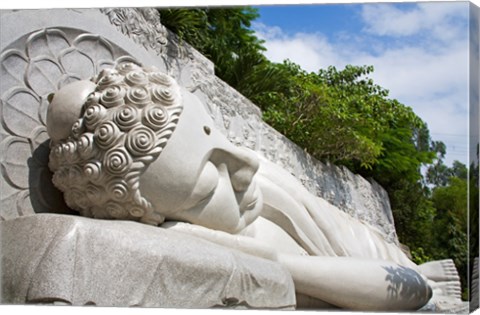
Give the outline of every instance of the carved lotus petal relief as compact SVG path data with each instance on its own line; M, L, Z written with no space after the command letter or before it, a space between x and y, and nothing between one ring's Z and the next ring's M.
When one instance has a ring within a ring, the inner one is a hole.
M40 105L40 98L30 90L25 88L18 88L10 91L10 93L6 95L4 100L2 100L0 105L2 124L10 134L26 138L30 136L31 131L41 124L41 117L38 110Z
M15 189L8 185L2 185L2 189L0 191L0 202L2 206L0 213L0 220L7 220L15 218L19 216L19 212L17 209L17 201L19 194L19 190Z
M49 137L45 126L39 126L34 129L29 137L29 142L33 158L35 159L37 163L43 167L48 167L48 157L50 150L49 146L50 142L50 138Z
M3 52L0 58L1 67L0 70L0 74L1 78L0 83L0 91L4 92L8 92L8 90L15 86L24 86L24 74L28 65L28 60L24 53L18 50L8 50Z
M0 145L1 151L3 152L1 162L3 180L9 185L2 186L2 202L9 202L16 205L17 212L20 214L33 213L33 204L37 204L36 209L52 208L47 205L62 204L59 193L50 183L51 174L46 166L48 162L48 139L44 126L39 126L31 133L30 141L19 137L11 136L5 139ZM3 195L4 192L13 188L12 194ZM26 198L32 194L36 197L34 198ZM7 201L12 198L17 201ZM41 202L42 207L38 206ZM62 207L56 207L58 210Z
M58 89L58 84L63 76L64 75L64 71L55 59L45 57L41 57L32 60L27 68L26 79L27 86L33 90L36 94L40 96L44 96Z
M5 139L0 145L2 153L0 163L4 180L10 185L18 189L29 189L29 169L27 163L25 163L31 155L31 150L29 141L23 138L12 136Z
M35 213L35 212L31 203L30 198L30 192L27 190L22 190L24 191L20 191L16 197L16 209L20 216L31 215Z
M129 56L123 56L115 60L117 54L124 52L118 47L114 48L108 41L97 35L87 34L77 31L69 32L58 29L46 29L34 33L12 44L12 47L21 48L5 50L0 56L0 98L0 136L0 162L4 184L0 192L1 206L0 221L32 213L34 208L36 212L55 211L63 212L68 211L60 192L51 183L52 175L47 166L49 150L46 129L46 115L48 104L47 96L70 82L91 77L105 68L128 62L139 64L135 59ZM109 166L115 169L119 168L114 157ZM89 147L85 146L84 154L88 154ZM85 145L80 139L78 145ZM93 139L86 139L93 143Z
M95 71L95 65L93 60L85 54L81 52L74 48L68 48L60 57L60 62L64 68L67 73L73 74L77 75L79 79L84 78L88 78L94 75Z
M80 52L86 56L88 56L95 61L97 65L101 65L105 62L110 62L115 59L114 54L114 50L111 44L106 40L99 35L87 34L80 35L74 40L73 45Z
M59 53L64 50L71 46L66 34L62 30L56 29L45 29L34 33L29 36L26 42L26 53L29 59L41 58L40 59L46 58L55 59L61 54Z

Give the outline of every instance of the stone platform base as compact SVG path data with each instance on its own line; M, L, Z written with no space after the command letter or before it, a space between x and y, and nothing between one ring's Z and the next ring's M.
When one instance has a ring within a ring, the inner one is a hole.
M176 232L132 222L120 221L106 221L66 215L40 214L0 222L1 288L1 303L12 304L36 303L111 306L131 306L177 308L197 308L224 307L274 309L293 309L296 303L293 282L290 275L281 265L225 248L209 242Z

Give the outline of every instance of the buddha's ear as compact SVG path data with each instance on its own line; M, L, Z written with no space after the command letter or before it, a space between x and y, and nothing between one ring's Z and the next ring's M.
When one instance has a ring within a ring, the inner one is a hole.
M47 97L47 98L49 105L52 101L55 95L55 93L50 93Z
M72 126L81 116L83 106L89 94L95 91L96 84L90 81L84 80L72 83L65 86L55 93L48 94L48 99L49 103L47 113L47 131L51 139L55 142L67 138L70 134Z

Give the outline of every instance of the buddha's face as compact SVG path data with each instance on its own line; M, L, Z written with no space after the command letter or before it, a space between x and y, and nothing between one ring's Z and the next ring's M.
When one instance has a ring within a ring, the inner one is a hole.
M140 189L144 197L151 202L155 210L168 219L182 221L232 233L240 231L258 217L261 210L263 201L261 192L255 180L255 175L259 165L255 153L248 150L234 146L215 128L212 121L198 99L189 93L183 93L184 108L177 126L162 153L147 169L140 179Z

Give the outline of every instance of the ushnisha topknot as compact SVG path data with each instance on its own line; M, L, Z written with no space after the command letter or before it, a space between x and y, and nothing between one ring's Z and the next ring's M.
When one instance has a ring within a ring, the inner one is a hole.
M49 166L54 173L53 182L63 193L67 205L84 216L108 219L127 219L157 225L164 221L164 217L154 211L150 202L143 197L139 189L139 179L150 163L158 158L175 128L177 124L183 108L179 86L173 78L155 69L143 68L133 63L128 62L119 64L115 68L104 70L91 80L96 85L93 92L89 94L81 109L81 115L73 124L68 137L56 141L52 139ZM55 125L55 120L47 123ZM52 104L56 101L54 96Z

